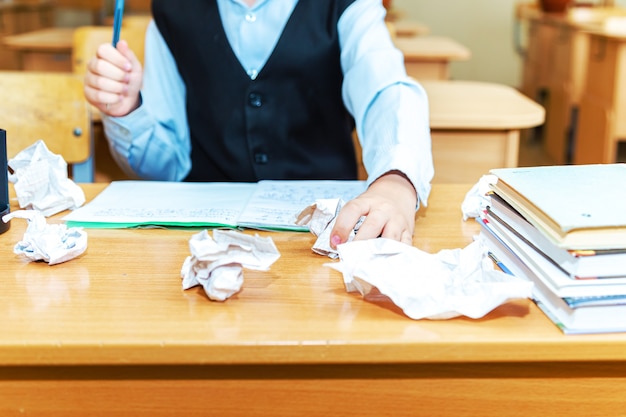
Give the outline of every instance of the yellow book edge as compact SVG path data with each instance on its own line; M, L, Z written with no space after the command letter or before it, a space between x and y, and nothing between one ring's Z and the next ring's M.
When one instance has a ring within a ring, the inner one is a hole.
M499 182L491 185L492 190L504 199L525 218L534 226L548 237L553 243L559 247L570 250L590 250L626 248L626 228L612 227L608 227L581 229L574 229L564 233L560 228L557 223L527 199L515 191L504 182L498 181Z

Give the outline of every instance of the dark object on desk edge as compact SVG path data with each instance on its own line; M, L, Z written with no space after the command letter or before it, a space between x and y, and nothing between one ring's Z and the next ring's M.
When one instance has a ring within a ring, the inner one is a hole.
M10 212L10 207L7 205L0 213L0 234L2 234L10 229L10 221L6 223L2 221L2 217Z
M10 223L6 223L1 220L3 216L9 213L10 209L8 178L8 158L7 154L6 131L0 128L0 211L0 235L10 229Z

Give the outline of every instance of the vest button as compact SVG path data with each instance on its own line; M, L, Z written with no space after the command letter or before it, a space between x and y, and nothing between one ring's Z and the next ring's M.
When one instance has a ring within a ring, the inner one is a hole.
M254 159L256 164L260 164L262 165L267 164L269 159L267 154L263 153L258 153L254 154Z
M248 97L248 102L250 106L255 107L261 107L263 104L262 96L260 94L256 93L250 93Z

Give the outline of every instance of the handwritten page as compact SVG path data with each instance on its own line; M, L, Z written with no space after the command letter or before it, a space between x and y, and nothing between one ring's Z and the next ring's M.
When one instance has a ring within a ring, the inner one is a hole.
M254 183L226 183L222 182L202 183L147 181L114 181L89 203L64 217L68 225L96 228L119 228L145 226L187 226L216 227L222 226L295 230L306 230L306 226L297 226L295 220L300 211L320 198L342 198L348 201L365 190L366 184L361 181L306 181L279 180Z
M256 228L260 227L283 228L293 230L308 230L308 226L298 226L294 223L299 213L318 199L341 198L345 201L351 200L365 190L365 183L360 181L337 181L323 180L319 181L311 180L299 181L285 180L260 181L246 207L238 221L238 226Z
M185 183L150 181L114 181L88 204L64 217L65 222L91 227L129 227L141 225L180 225L197 226L202 225L223 226L231 226L235 224L256 186L254 183Z

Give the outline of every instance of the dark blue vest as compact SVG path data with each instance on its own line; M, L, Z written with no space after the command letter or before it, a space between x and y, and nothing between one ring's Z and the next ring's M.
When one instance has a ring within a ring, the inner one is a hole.
M190 129L192 166L187 181L255 181L263 179L355 179L357 170L351 133L355 123L343 105L341 94L342 76L337 26L341 13L355 0L300 0L297 5L268 61L255 80L251 80L231 49L221 22L216 0L152 0L152 9L155 22L174 56L187 90L186 110Z

